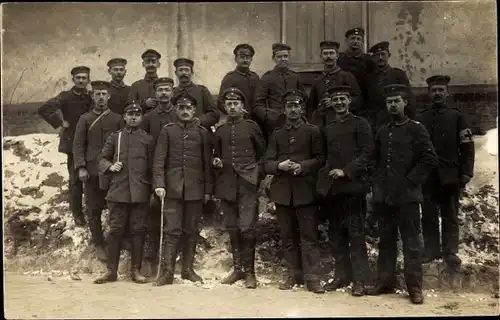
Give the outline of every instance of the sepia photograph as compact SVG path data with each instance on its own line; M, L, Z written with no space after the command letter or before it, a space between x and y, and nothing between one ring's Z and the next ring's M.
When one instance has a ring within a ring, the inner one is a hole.
M4 317L8 319L124 319L475 316L500 316L499 284L498 69L497 3L491 0L421 1L106 2L9 2L0 5L1 43L1 94Z

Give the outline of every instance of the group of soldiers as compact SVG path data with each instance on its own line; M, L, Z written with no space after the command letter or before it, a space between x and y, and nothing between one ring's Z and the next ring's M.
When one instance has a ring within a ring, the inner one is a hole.
M91 81L92 92L85 90L90 80L90 68L83 66L72 68L74 86L41 106L38 113L55 128L61 127L59 151L68 154L70 207L77 225L84 226L88 223L98 258L106 262L108 271L94 283L116 281L122 239L126 234L131 240L132 281L143 283L148 280L140 273L146 233L154 240L153 253L159 263L159 275L154 284L159 286L173 283L177 254L182 253L182 278L196 282L203 281L193 268L203 206L214 198L220 199L233 257L233 271L221 282L228 285L243 280L247 288L257 288L255 272L256 223L258 219L258 189L265 176L272 176L268 197L275 205L287 271L279 288L285 290L304 284L309 291L316 293L335 290L353 283L352 296L392 293L395 288L398 230L403 244L405 282L412 303L422 303L423 264L442 257L450 267L458 267L458 211L460 191L473 176L474 148L471 132L462 113L448 104L450 76L437 75L426 79L432 104L417 114L408 78L403 70L389 66L389 42L380 42L364 52L364 29L356 28L346 31L347 51L340 53L337 41L323 41L319 44L325 67L307 96L298 74L288 68L292 47L282 43L272 45L272 58L276 66L260 77L250 69L255 48L242 43L233 50L236 69L223 76L217 101L205 86L193 83L194 62L186 58L175 59L174 63L178 86L170 77L157 77L161 54L151 48L142 55L145 77L129 86L124 84L127 61L120 57L107 62L112 81ZM371 196L380 238L377 281L373 288L366 285L369 273L365 234L367 195ZM335 261L335 278L323 287L320 282L318 239L318 217L321 212L329 221L329 236ZM102 233L101 214L106 205L110 211L110 231L106 244ZM86 198L87 222L82 211L82 182ZM439 229L441 216L442 236Z

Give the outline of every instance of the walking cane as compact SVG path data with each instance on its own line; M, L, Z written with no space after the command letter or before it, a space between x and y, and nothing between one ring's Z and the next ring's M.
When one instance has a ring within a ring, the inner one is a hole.
M160 271L162 258L163 244L164 221L164 194L161 198L160 196L161 202L161 219L160 224L161 222L160 229L160 240L158 256L158 264L157 271L156 280L157 282L160 276Z

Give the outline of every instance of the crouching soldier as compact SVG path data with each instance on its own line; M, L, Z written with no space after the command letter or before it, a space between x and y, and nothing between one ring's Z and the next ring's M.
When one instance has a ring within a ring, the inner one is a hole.
M210 199L212 193L213 181L211 168L212 152L212 146L208 130L201 126L194 119L196 108L196 99L186 92L181 92L173 97L172 102L175 106L177 121L163 127L157 142L153 167L153 177L155 192L160 199L165 198L164 224L163 226L165 241L161 255L159 277L154 285L160 286L173 283L175 264L178 251L182 251L182 267L181 278L196 282L202 282L202 278L194 272L193 266L199 232L199 225L204 203Z
M151 192L151 170L154 153L154 145L152 137L141 129L142 109L138 102L127 105L124 110L125 128L112 134L107 140L98 159L99 170L110 177L110 186L106 198L110 211L109 215L110 227L108 242L108 248L107 273L96 279L94 283L100 284L117 280L117 273L119 262L121 241L128 224L132 238L131 266L131 279L137 283L146 283L146 278L140 274L143 248L148 212L148 202Z
M403 85L389 85L384 88L386 96L386 104L391 121L380 128L376 134L374 151L375 165L372 186L373 190L374 216L378 218L379 236L378 275L377 284L369 293L375 295L387 293L392 293L395 287L395 273L398 250L397 249L398 229L402 239L404 259L404 273L407 289L412 303L419 304L423 303L422 286L423 277L422 258L423 247L421 241L422 236L419 205L423 201L421 186L425 182L430 171L437 166L438 159L428 133L424 126L418 122L409 119L405 114L404 109L407 104L407 87Z
M96 248L96 256L102 261L106 261L106 254L101 220L102 212L106 205L105 201L107 185L105 185L107 181L99 172L97 159L109 136L122 126L122 116L112 112L108 107L109 93L110 83L103 81L94 81L91 83L93 90L92 95L94 102L94 106L92 110L82 115L79 120L76 127L73 143L74 167L78 172L79 178L85 185L85 196L87 207L88 223L91 234L92 240Z
M329 237L334 249L335 263L335 277L333 282L326 284L325 290L332 291L348 285L353 280L352 296L362 296L365 292L364 286L369 271L364 227L365 223L365 212L363 204L366 194L369 190L369 164L373 149L373 138L368 121L349 112L349 108L351 101L351 88L347 86L335 86L328 90L332 98L332 104L337 117L325 128L327 164L320 170L317 185L319 194L326 197L329 226Z
M274 131L271 135L269 144L263 160L264 169L265 173L274 175L270 188L270 200L276 204L276 212L281 231L281 238L284 255L288 268L288 273L279 287L283 290L291 290L295 284L300 284L302 277L306 282L308 290L317 293L323 293L324 289L320 286L319 275L318 223L316 199L316 173L324 162L323 143L319 128L315 126L304 122L301 116L304 108L306 95L302 91L292 90L283 94L284 111L286 118L286 122L284 126Z
M225 219L226 229L229 233L233 258L233 271L229 276L222 280L222 284L232 284L239 280L244 280L246 288L257 288L257 282L254 269L256 240L255 227L258 217L258 188L261 178L258 161L265 152L265 142L264 137L258 125L252 120L243 119L243 111L246 97L239 89L231 87L224 91L221 96L228 116L227 122L218 128L215 134L214 153L213 165L216 170L215 197L222 200L222 208Z

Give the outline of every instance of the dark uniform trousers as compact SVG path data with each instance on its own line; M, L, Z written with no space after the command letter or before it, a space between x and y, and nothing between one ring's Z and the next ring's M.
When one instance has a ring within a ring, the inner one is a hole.
M77 170L75 170L74 165L74 158L72 153L67 153L67 162L68 178L69 186L68 190L69 194L69 203L70 209L74 216L76 217L82 214L83 212L82 208L83 206L82 196L83 192L83 184L79 178Z
M98 176L90 176L85 185L85 195L87 210L87 219L89 227L91 234L92 240L96 246L104 246L104 238L102 230L102 212L106 206L106 197L107 191L100 188Z
M379 228L379 236L378 279L379 283L388 287L393 287L396 285L394 276L395 274L398 252L397 251L398 229L401 236L403 245L404 265L404 273L406 284L409 291L415 288L421 289L423 276L422 261L422 256L423 246L421 236L421 227L419 203L410 203L397 206L388 205L381 203L374 203L374 212L378 220Z
M233 250L234 271L254 272L256 233L255 227L258 220L258 186L252 184L235 173L236 186L237 190L236 195L237 201L232 201L222 200L222 209L226 230L230 236L231 245Z
M361 282L366 282L369 270L366 244L365 239L365 212L364 208L365 198L365 194L344 194L331 195L327 199L328 204L327 208L329 224L328 235L333 248L335 263L335 278L348 281Z
M450 255L458 253L459 237L459 221L458 217L460 186L454 184L442 185L438 182L424 186L423 191L424 200L422 204L422 223L424 239L424 246L428 254L441 254L440 247L444 256ZM441 216L442 245L440 239L439 216ZM438 252L431 252L434 250Z

